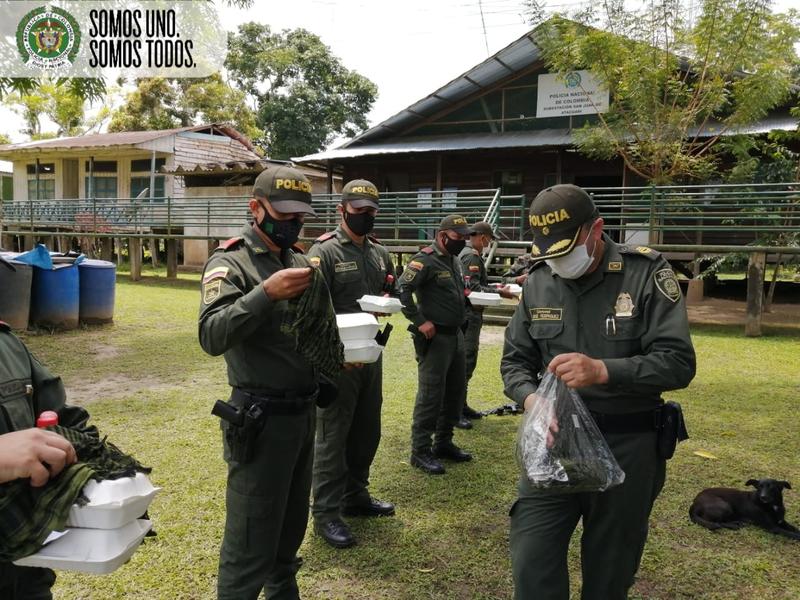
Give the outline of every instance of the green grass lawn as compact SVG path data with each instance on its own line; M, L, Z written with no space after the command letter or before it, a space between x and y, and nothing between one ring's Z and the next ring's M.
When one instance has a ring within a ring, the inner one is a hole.
M209 414L214 399L226 397L224 360L206 356L197 344L196 322L199 294L196 276L174 282L152 277L138 283L119 278L115 324L65 333L24 335L26 342L51 369L62 376L74 402L86 401L94 422L111 440L153 468L152 480L163 489L149 510L159 537L147 540L128 564L107 577L60 573L54 596L60 599L214 599L217 557L223 525L225 472L217 420ZM690 523L687 510L696 493L706 486L740 486L751 477L788 478L796 487L785 494L789 522L800 523L800 329L772 330L769 337L751 340L741 336L742 327L695 327L693 333L698 355L699 372L690 389L666 395L684 404L691 437L670 461L668 483L654 509L650 534L633 597L652 599L800 598L800 544L751 528L713 533ZM508 509L515 496L514 440L519 417L491 417L480 421L472 432L457 432L456 442L475 453L474 463L449 466L445 477L427 477L408 465L410 422L416 387L416 368L403 318L395 316L396 329L385 355L383 437L372 473L372 494L397 503L397 516L378 520L351 519L358 546L342 551L329 548L309 531L300 553L306 562L298 577L304 598L413 599L511 598L512 592L508 546ZM499 341L484 344L469 400L475 408L490 408L505 402L498 368L502 346ZM570 558L575 595L580 582L578 544L573 542ZM692 452L705 449L719 458L711 461ZM499 340L499 328L486 328L492 339Z

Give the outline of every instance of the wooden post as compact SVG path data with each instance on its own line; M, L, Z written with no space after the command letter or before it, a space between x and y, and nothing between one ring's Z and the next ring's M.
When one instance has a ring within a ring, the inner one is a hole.
M107 261L113 261L113 238L100 238L100 259Z
M151 254L151 260L153 268L158 268L160 265L158 254L159 250L159 240L156 238L149 238L149 247Z
M178 264L177 239L172 238L166 240L167 264L167 278L177 278Z
M142 243L141 238L129 238L128 242L130 266L130 277L132 281L137 281L141 279L142 261L141 249Z
M747 309L745 329L745 335L748 337L758 337L762 335L761 323L762 319L763 303L763 287L766 258L766 253L750 253L749 258L747 277Z

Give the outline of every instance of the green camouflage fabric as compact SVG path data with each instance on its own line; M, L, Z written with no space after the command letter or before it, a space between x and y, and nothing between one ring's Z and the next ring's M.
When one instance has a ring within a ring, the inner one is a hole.
M133 476L137 472L149 473L150 469L146 468L105 439L100 440L96 433L88 433L57 426L48 429L63 436L73 444L79 461L68 466L58 475L39 488L32 487L28 479L20 479L0 485L0 562L10 562L38 551L49 534L64 528L73 503L84 504L86 500L81 493L83 488L90 479L98 481Z
M311 284L300 297L289 300L281 328L282 333L295 337L295 350L325 376L334 381L338 376L344 362L344 348L339 335L332 303L323 275L318 269L313 268Z

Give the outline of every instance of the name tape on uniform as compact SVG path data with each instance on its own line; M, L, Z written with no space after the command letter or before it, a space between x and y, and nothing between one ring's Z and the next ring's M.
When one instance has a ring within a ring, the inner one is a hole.
M563 308L531 308L530 311L531 320L536 321L561 321L563 317Z

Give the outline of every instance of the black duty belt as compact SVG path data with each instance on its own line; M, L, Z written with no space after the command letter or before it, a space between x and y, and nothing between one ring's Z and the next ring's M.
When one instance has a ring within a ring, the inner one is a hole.
M232 388L231 398L246 407L259 404L264 414L281 414L286 415L303 413L313 407L318 394L317 390L310 392L297 392L291 391L275 392L267 390L244 390L240 388Z
M652 410L634 413L618 414L598 413L590 410L591 415L601 431L605 433L640 433L654 431L658 430L660 426L661 414L660 407Z
M443 325L436 323L434 323L436 330L436 334L454 335L458 333L461 327L457 326L449 326Z

